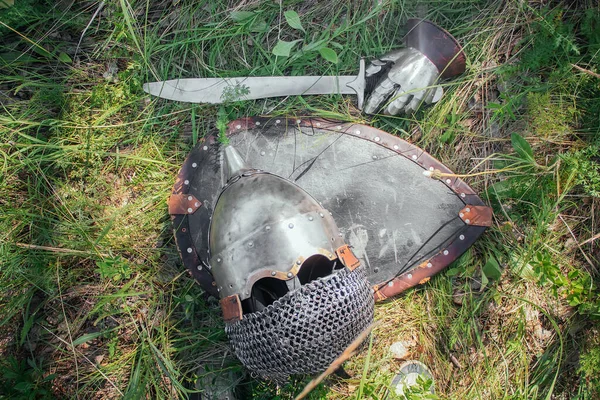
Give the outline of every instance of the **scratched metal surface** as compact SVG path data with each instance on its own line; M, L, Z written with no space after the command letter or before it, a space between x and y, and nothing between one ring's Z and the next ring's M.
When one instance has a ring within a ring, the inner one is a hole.
M368 141L334 130L306 127L300 128L296 125L272 124L260 129L242 130L230 135L230 142L245 158L248 165L292 180L323 204L332 214L346 242L352 246L355 253L366 265L370 282L374 284L385 282L410 269L448 243L466 227L457 215L464 206L463 201L443 183L424 176L422 167L396 152ZM198 165L190 185L190 192L203 202L204 211L189 216L190 231L200 258L204 260L208 259L208 222L206 218L216 201L220 188L225 183L222 168L221 146L217 143L198 146L190 156Z

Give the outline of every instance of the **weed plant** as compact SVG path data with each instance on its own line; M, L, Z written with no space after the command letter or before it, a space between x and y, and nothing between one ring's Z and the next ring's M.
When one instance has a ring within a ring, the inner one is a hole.
M493 227L462 257L429 283L375 307L380 324L363 350L344 366L350 378L331 377L313 391L310 398L394 398L389 385L399 364L387 350L394 341L409 341L410 357L428 364L434 376L435 395L415 387L410 398L487 399L600 398L600 298L599 294L600 224L600 9L595 1L460 0L306 1L62 1L0 1L0 398L192 398L216 385L216 377L224 377L228 387L253 398L293 398L308 381L298 376L281 389L247 375L228 347L217 301L206 296L182 266L172 235L166 202L176 175L188 151L206 135L224 131L227 122L240 117L258 115L315 115L371 124L421 146L466 179L495 210ZM468 61L466 73L446 83L442 101L406 117L363 116L349 96L306 96L238 102L235 94L223 105L184 104L148 97L141 89L143 82L177 78L356 73L360 57L371 58L400 46L406 19L413 17L429 18L455 35L464 46Z

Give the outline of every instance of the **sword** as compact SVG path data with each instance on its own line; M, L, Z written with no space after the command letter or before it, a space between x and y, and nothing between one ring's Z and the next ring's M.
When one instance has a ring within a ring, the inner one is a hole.
M366 83L365 78L365 62L361 58L359 66L359 73L355 76L282 76L256 77L218 78L198 78L176 79L157 82L145 83L143 87L144 91L154 96L182 102L219 104L232 101L249 100L296 95L347 94L356 94L358 102L358 108L362 110Z

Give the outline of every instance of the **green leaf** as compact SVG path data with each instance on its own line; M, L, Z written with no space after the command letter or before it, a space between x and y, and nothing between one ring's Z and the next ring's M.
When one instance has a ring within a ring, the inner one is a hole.
M21 330L21 333L19 345L23 345L30 330L33 325L35 316L35 313L33 313L28 316L28 317L24 322L24 324Z
M530 145L523 137L516 133L512 133L511 138L512 145L516 152L523 160L528 161L534 161L533 153L532 149Z
M338 62L338 56L336 52L332 49L327 47L322 47L319 51L319 52L324 59L332 63L337 64Z
M251 18L255 15L255 12L247 11L233 11L230 15L231 18L236 22L242 22L247 20Z
M515 197L515 192L512 180L503 180L505 181L500 181L493 184L488 188L488 192L490 196L494 196L501 200L503 199Z
M449 277L453 277L459 275L459 274L462 270L462 268L458 267L453 268L447 269L445 275Z
M256 18L250 27L250 32L256 32L256 33L260 32L264 32L268 31L269 26L268 25L264 19L260 18Z
M275 47L273 48L272 53L273 54L277 56L287 57L289 56L292 49L296 44L302 40L303 39L299 39L290 42L279 40Z
M491 279L496 280L500 278L501 276L502 271L496 259L492 256L490 256L482 269L483 274L488 278Z
M483 290L487 285L489 281L489 280L485 273L482 273L481 278L481 289L479 290Z
M289 10L283 13L287 22L292 28L305 32L305 30L302 25L300 19L299 15L294 11L293 10Z
M94 339L105 334L105 332L92 332L94 333L85 334L74 340L72 344L73 346L77 346L86 342Z
M14 385L14 389L22 393L24 393L30 391L32 388L33 390L33 384L29 382L23 381Z
M67 63L69 64L73 62L70 56L67 54L63 52L60 52L58 56L59 60L65 63Z
M50 59L54 56L52 54L42 47L38 45L32 47L32 50L40 55L49 59Z

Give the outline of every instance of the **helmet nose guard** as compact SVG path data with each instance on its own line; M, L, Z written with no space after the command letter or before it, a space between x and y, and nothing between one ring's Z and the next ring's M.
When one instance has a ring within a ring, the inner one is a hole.
M241 302L251 297L253 285L264 277L286 282L290 290L302 286L298 276L308 259L311 269L329 269L328 274L336 267L341 267L338 252L344 250L344 255L351 255L350 250L346 247L331 213L323 207L303 189L282 177L246 167L239 153L230 145L224 153L225 163L228 173L228 180L217 200L213 213L209 233L210 266L222 300L236 294ZM327 275L314 270L312 277ZM349 267L353 269L358 264L356 259ZM312 256L320 256L317 263Z
M374 305L373 291L366 277L366 272L340 235L332 215L304 190L290 181L276 175L249 168L235 149L230 146L223 151L227 180L215 204L209 231L209 262L219 293L227 332L236 354L245 366L263 377L280 381L292 374L319 372L327 368L360 333L372 322Z

